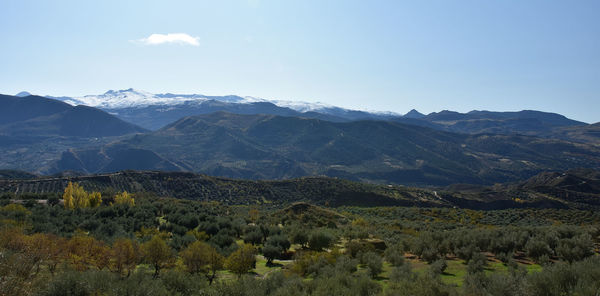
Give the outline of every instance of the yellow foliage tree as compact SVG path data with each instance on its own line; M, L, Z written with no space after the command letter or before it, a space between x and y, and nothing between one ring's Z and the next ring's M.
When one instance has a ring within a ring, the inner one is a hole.
M115 240L112 246L111 257L111 262L110 266L113 271L119 273L121 276L125 271L128 278L132 270L134 270L138 262L139 262L140 254L139 246L136 241L124 238Z
M179 253L187 269L191 273L197 273L202 272L209 281L209 284L212 284L217 275L217 271L223 268L224 258L211 246L204 242L196 241Z
M93 192L89 194L88 198L90 207L97 207L101 205L102 203L102 198L100 193L98 192Z
M133 206L135 205L135 201L133 197L126 191L123 192L118 194L114 196L115 204L122 204L126 205Z
M90 266L94 266L101 270L109 264L109 248L101 241L97 240L92 237L81 234L78 234L70 239L67 245L68 259L75 269L80 271L87 270Z
M243 244L225 260L225 267L233 273L238 275L240 277L254 268L256 264L255 256L257 252L253 246L249 244Z
M100 192L93 192L89 193L85 191L83 187L76 183L69 182L67 186L64 191L63 198L65 208L72 209L79 208L96 207L102 204L102 200Z
M153 236L149 242L142 244L141 248L143 256L145 261L153 266L155 270L154 277L158 277L161 269L168 266L174 262L175 258L174 258L172 250L160 236Z
M90 206L88 195L84 188L77 183L73 183L73 201L75 208L86 208Z
M253 223L256 223L260 217L260 213L258 209L254 208L253 208L248 211L249 218Z
M70 209L74 209L75 207L73 193L74 195L74 186L72 182L69 182L67 186L64 191L63 198L65 208Z

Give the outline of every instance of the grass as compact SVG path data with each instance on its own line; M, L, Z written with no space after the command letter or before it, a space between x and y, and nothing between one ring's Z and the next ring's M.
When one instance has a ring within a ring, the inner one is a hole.
M281 270L283 264L277 260L273 260L273 265L269 266L267 266L267 260L263 256L259 255L257 256L256 257L256 267L254 271L257 275L263 277L269 273Z
M447 260L448 267L445 271L441 276L442 281L447 284L461 286L465 276L467 273L467 266L463 260Z

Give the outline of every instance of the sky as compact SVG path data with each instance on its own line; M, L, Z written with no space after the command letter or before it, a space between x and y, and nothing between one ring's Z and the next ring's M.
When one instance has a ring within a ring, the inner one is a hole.
M424 113L451 110L462 112L473 110L513 111L529 109L560 113L574 119L592 123L600 120L600 1L505 0L491 1L453 1L449 0L389 1L316 0L288 1L245 0L229 1L50 1L0 0L0 93L13 94L26 90L37 95L78 96L103 93L108 90L133 88L156 93L196 93L208 95L226 95L231 94L269 99L320 102L353 109L387 111L405 113L414 108Z

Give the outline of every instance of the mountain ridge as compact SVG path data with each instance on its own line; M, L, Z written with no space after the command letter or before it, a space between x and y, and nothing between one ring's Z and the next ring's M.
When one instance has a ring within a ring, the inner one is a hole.
M124 120L151 130L156 130L183 117L222 111L241 114L267 114L321 119L336 122L367 120L393 121L409 124L430 127L438 130L470 134L492 133L509 135L519 134L589 143L600 144L600 135L582 136L576 131L564 131L565 128L578 129L585 129L587 124L554 113L531 110L500 112L475 110L464 113L445 110L424 115L414 109L403 115L387 112L352 110L320 103L297 102L230 95L224 96L210 96L198 94L175 94L171 93L157 94L130 89L123 90L111 90L99 95L90 95L76 98L64 97L55 97L56 99L73 104L84 104L98 107Z
M527 136L486 134L470 135L447 132L389 121L367 121L333 122L316 119L270 115L242 115L223 112L185 117L157 131L145 134L140 134L106 146L121 149L143 149L151 151L184 169L218 176L255 179L282 179L306 176L324 175L378 183L419 184L441 185L461 182L483 184L518 180L547 169L566 169L574 167L600 167L600 149L593 146ZM78 168L57 166L57 170L69 170ZM102 172L86 169L88 173Z

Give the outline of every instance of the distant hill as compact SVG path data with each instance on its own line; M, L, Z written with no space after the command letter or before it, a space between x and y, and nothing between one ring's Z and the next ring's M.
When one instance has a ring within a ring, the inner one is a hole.
M125 122L106 112L95 108L84 106L74 106L58 101L36 96L17 97L13 96L0 95L0 134L12 136L46 136L50 135L84 137L93 137L116 136L140 132L144 132L145 130L130 123Z
M46 173L52 170L51 167L65 150L90 146L101 146L120 137L135 133L145 132L146 130L117 118L109 113L95 108L84 106L73 106L60 101L37 96L27 96L21 97L4 95L0 95L0 168L7 169L14 169L39 173Z
M585 123L569 119L564 116L559 114L528 110L512 112L473 111L466 113L461 113L446 110L429 114L418 119L429 122L437 129L461 133L476 134L486 133L503 134L519 134L550 138L560 138L557 134L557 129L567 127L577 127L588 126Z
M16 170L0 170L0 179L33 179L38 177L39 176L30 173Z
M346 218L324 209L305 204L307 202L322 206L409 206L432 207L455 207L475 209L538 208L559 208L600 209L600 190L594 186L592 191L582 191L575 187L565 190L562 185L543 182L532 187L528 185L534 180L553 173L543 173L523 183L503 184L490 187L480 186L455 186L444 189L426 189L401 186L377 185L355 182L333 178L315 177L276 181L261 181L235 180L183 172L124 171L115 173L83 176L48 177L13 180L0 180L0 192L21 193L62 193L69 182L78 182L87 190L110 192L123 191L169 197L219 202L225 204L291 204L277 214L280 219L299 219L301 215L309 213L317 217L325 224L342 220ZM587 172L586 181L598 182L599 171L583 170ZM580 173L566 172L555 176L569 176L573 173L581 178Z
M265 115L240 115L220 112L201 116L186 117L155 132L136 135L128 139L90 150L72 150L58 163L56 170L83 170L90 173L114 171L128 168L118 165L117 159L128 159L128 149L139 149L148 151L147 156L138 158L139 163L172 163L180 170L186 170L227 177L253 179L281 179L319 175L379 183L390 183L416 185L444 185L456 183L492 184L498 182L514 181L529 177L543 170L564 170L576 167L600 168L600 148L588 145L524 136L513 136L489 134L469 135L444 132L428 128L386 121L358 121L338 123L314 119ZM87 160L72 166L64 161L66 157ZM143 169L162 169L148 165ZM166 162L157 161L157 157Z
M509 198L513 201L522 204L536 204L555 207L588 209L600 207L600 171L588 169L575 169L561 172L542 172L524 181L512 183L498 184L489 187L483 186L479 186L453 185L446 188L447 192L451 192L456 196L461 196L468 200L485 200L491 203L494 201L502 202ZM461 206L468 206L466 203Z
M68 104L55 100L37 96L31 96L21 97L5 95L0 95L0 125L33 119L38 117L47 116L66 111L73 107Z

